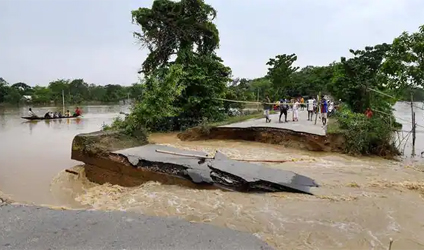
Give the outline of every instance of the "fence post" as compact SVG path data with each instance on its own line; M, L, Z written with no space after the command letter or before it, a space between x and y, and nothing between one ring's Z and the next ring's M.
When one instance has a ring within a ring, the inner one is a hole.
M319 92L319 95L317 97L317 111L315 121L315 126L317 123L317 118L321 111L321 107L320 100L321 92Z
M411 155L412 157L416 156L415 151L416 132L415 114L413 106L413 94L411 90L411 105L412 123L412 151Z

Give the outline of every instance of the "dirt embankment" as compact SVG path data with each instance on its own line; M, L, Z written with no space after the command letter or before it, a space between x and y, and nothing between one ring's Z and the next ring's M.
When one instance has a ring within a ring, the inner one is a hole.
M274 144L283 145L294 148L303 149L313 151L342 152L343 150L344 139L342 135L336 134L332 134L324 136L278 128L242 128L220 127L202 128L204 127L194 127L178 134L178 138L183 141L190 141L214 139L220 139L243 140Z
M167 174L158 172L150 171L135 167L129 162L127 158L113 153L112 152L122 149L146 145L149 142L145 139L137 139L118 132L110 132L100 131L95 133L80 134L75 137L73 141L71 158L85 163L85 174L89 181L101 184L109 183L113 185L118 185L128 187L138 186L148 181L157 181L164 184L176 184L191 187L197 186L190 181L184 179L176 178Z

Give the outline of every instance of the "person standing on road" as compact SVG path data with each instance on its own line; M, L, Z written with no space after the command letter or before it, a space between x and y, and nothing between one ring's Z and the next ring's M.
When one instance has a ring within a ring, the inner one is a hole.
M322 97L321 104L321 117L323 125L324 126L326 125L327 121L328 104L326 99L325 99L323 95Z
M285 122L289 122L287 121L287 117L288 105L286 99L281 99L280 102L280 112L279 121L281 124L281 118L284 113Z
M293 121L296 122L298 121L298 116L299 108L300 104L298 99L296 99L294 104L293 105Z
M307 101L307 107L308 117L308 121L312 121L313 120L314 106L314 101L310 96L309 99Z
M269 118L269 114L271 107L272 104L271 103L270 99L268 95L266 95L266 97L263 102L264 110L264 114L266 119L266 123L271 122L271 119Z

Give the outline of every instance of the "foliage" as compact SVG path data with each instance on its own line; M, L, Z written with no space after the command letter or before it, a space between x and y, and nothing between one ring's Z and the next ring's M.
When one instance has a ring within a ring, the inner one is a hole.
M383 108L387 112L392 100L384 95L374 93L373 90L382 91L382 92L386 90L385 84L387 83L386 75L381 72L380 68L387 52L390 48L390 45L383 43L384 44L373 46L369 46L362 50L350 50L354 57L349 59L343 58L341 59L341 63L336 65L334 69L334 75L331 83L328 87L332 95L338 99L342 99L354 112L363 113L367 107L376 108Z
M145 133L145 130L152 131L158 131L163 130L161 125L168 124L168 121L180 114L181 109L175 106L175 102L178 97L180 97L183 90L182 86L178 84L179 79L183 78L185 74L182 67L179 65L174 65L169 68L155 70L146 80L146 83L143 87L141 102L137 103L133 108L129 116L124 120L119 119L115 120L110 129L122 130L128 134L135 136Z
M328 85L332 80L334 73L334 68L336 64L331 64L328 66L307 66L296 72L292 76L293 85L292 89L288 91L288 96L316 96L320 92L324 94L330 94L328 90Z
M130 98L135 100L139 100L141 95L142 83L136 83L131 86L123 86L115 84L109 84L104 86L86 83L83 79L78 79L70 80L60 79L50 82L47 87L37 85L33 87L25 83L20 82L10 85L1 77L0 86L0 103L18 104L25 101L28 102L23 96L31 96L32 98L31 102L34 104L48 104L52 102L56 104L62 104L62 93L64 94L65 102L69 104L75 104L94 101L99 102L115 103Z
M196 47L196 54L200 56L212 54L219 44L219 36L218 31L215 25L212 21L216 15L216 11L209 5L205 4L203 0L183 0L179 1L163 0L155 0L151 8L142 8L132 11L132 20L141 27L141 33L135 31L134 36L141 42L142 46L149 50L149 55L143 63L142 72L147 75L156 69L162 67L167 66L171 56L177 54L177 63L185 63L187 58L193 55L192 51Z
M383 66L383 70L390 75L390 80L388 86L394 89L398 89L402 91L406 89L412 90L415 88L420 88L424 87L424 25L419 27L419 31L411 34L404 32L398 37L394 39L391 50L390 50Z
M288 94L288 90L293 87L292 77L291 77L293 73L297 71L300 67L294 67L293 64L297 59L297 56L294 54L288 55L284 54L282 55L278 55L273 58L269 59L269 61L265 64L269 66L268 70L267 77L269 77L271 81L274 95L277 99L281 96Z
M372 154L382 156L390 156L399 155L398 151L392 142L392 135L393 129L391 123L376 114L372 118L368 118L363 114L353 112L347 108L344 108L339 114L337 118L339 128L342 132L345 138L345 143L344 145L346 153L353 154L359 154L368 155Z
M209 5L205 4L203 0L183 0L179 1L155 0L151 8L140 8L132 12L132 21L140 26L142 32L134 32L135 36L143 46L149 50L149 54L142 65L142 71L147 78L159 70L174 66L181 67L184 73L180 78L175 80L182 89L182 93L173 104L181 110L179 117L174 117L172 127L178 129L188 126L196 125L204 119L213 120L218 120L224 117L222 110L224 104L218 99L226 97L227 84L230 80L231 69L222 64L222 59L214 53L219 45L219 33L213 21L217 12ZM144 91L151 91L147 87ZM146 85L151 84L147 80Z

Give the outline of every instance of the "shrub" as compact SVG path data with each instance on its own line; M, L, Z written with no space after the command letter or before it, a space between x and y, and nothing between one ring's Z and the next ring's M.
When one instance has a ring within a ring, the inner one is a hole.
M382 117L376 115L371 118L367 118L364 114L355 113L345 107L337 116L339 127L346 139L345 148L346 153L353 154L357 154L370 155L370 154L382 156L389 156L398 155L399 153L392 141L393 131L392 125Z

